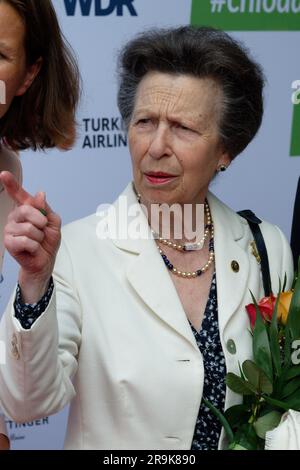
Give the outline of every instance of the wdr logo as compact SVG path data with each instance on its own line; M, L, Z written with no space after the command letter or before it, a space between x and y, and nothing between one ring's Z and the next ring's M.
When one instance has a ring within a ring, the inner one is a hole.
M124 9L127 9L131 16L137 16L137 13L133 5L134 0L107 0L104 2L101 0L64 0L64 2L67 16L74 16L78 5L82 16L89 16L93 14L93 10L95 16L107 16L111 14L116 10L116 16L123 16ZM103 6L103 3L109 4L107 6Z

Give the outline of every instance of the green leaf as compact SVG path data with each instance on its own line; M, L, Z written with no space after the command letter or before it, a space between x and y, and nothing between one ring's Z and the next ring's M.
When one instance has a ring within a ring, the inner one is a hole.
M291 335L290 328L285 327L285 334L284 353L284 368L288 368L290 366L291 362L291 357L292 353L291 346L292 342L291 339Z
M230 426L228 422L222 413L213 405L210 402L203 398L203 401L206 406L211 410L214 415L218 418L224 429L227 437L229 441L229 443L232 443L234 439L234 435Z
M274 368L275 377L279 377L281 372L281 363L280 350L278 332L277 313L278 309L279 297L278 293L273 313L269 331L270 337L270 347ZM279 280L279 294L281 291L281 286Z
M282 414L283 413L281 413L277 411L273 411L269 413L257 419L257 420L254 424L254 428L257 434L261 439L265 439L266 432L267 432L277 427L280 422Z
M258 394L262 392L270 395L273 390L272 384L266 375L254 362L250 360L246 360L243 364L243 371L250 384L251 384Z
M282 291L284 292L286 287L287 281L287 276L286 272L285 272L283 284Z
M233 373L227 373L225 381L227 386L233 391L238 394L245 395L255 395L256 391L254 387L251 384L240 377Z
M293 394L296 390L300 388L300 377L295 377L295 378L289 381L284 387L280 398L283 399L288 397ZM300 397L300 394L299 395Z
M300 277L298 277L295 286L294 291L291 302L286 326L286 331L288 328L290 335L291 342L300 338ZM298 267L298 273L299 271L299 265ZM300 257L299 262L300 264Z
M285 271L283 281L282 292L284 292L286 287L287 280L287 276Z
M231 427L233 429L246 422L247 422L251 415L251 407L245 404L238 404L240 405L236 405L232 406L225 411L224 415Z
M294 341L300 339L300 277L296 280L294 291L291 302L288 315L287 322L285 329L285 343L284 354L285 358L284 363L285 367L287 367L291 364L292 350L292 345Z
M294 291L295 285L299 277L300 271L300 255L298 258L297 268L296 266L295 270L294 277L291 289Z
M284 387L286 386L289 381L295 378L300 377L300 365L290 365L290 367L285 367L287 368L283 369L278 379L275 381L274 386L274 397L278 397L281 398L283 391Z
M269 341L267 330L260 313L256 300L251 292L252 299L256 309L256 319L253 334L253 351L254 361L264 372L272 383L273 377L273 373L272 360Z
M260 389L262 393L267 393L265 394L271 395L273 391L273 386L271 382L268 377L267 377L263 371L260 371Z
M248 423L245 423L240 427L235 436L235 440L236 444L241 446L247 449L248 450L259 450L261 447L261 442L259 437L258 437L252 424Z
M294 365L289 368L283 371L283 372L281 375L283 379L287 381L299 376L300 376L300 366Z
M259 393L259 370L255 363L251 360L247 360L243 363L242 367L245 377L254 387Z
M239 369L241 377L241 378L245 380L245 378L241 365L239 361L238 363Z
M250 450L244 447L239 444L235 443L234 443L232 444L228 447L228 450L239 450L237 451L244 450Z
M289 406L289 409L294 409L292 410L300 411L300 393L298 388L296 391L283 401Z
M283 402L279 400L272 398L267 395L263 395L263 397L267 403L276 407L277 408L282 409L286 411L287 411L291 408L288 403L289 402Z

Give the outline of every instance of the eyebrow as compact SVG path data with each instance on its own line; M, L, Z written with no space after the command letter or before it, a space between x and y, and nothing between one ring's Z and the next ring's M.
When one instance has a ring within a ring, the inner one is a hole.
M174 122L185 121L189 123L195 123L199 125L203 124L205 121L204 117L201 113L196 116L192 113L187 112L185 116L171 112L169 114L169 120ZM138 116L145 113L150 116L156 117L157 113L157 112L152 109L151 110L151 106L144 105L139 108L137 108L133 114L133 116Z

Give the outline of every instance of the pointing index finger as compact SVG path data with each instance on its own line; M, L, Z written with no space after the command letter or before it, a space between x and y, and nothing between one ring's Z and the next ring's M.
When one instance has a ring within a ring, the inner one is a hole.
M21 186L13 175L13 174L7 171L2 171L0 174L0 180L2 183L8 194L16 203L20 205L25 204L34 206L34 199L28 192L24 190L22 186Z

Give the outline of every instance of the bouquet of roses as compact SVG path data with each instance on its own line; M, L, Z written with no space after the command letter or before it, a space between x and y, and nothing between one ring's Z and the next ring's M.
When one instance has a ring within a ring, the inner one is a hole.
M242 404L233 406L226 410L224 415L206 400L205 403L219 418L224 428L229 442L228 449L241 450L261 450L265 448L266 440L284 419L291 414L292 420L297 421L298 433L297 440L300 434L300 414L295 413L300 411L300 277L296 275L291 291L285 292L286 279L277 296L264 297L257 303L252 294L253 304L246 305L246 309L250 319L253 342L253 360L246 360L240 367L240 376L230 372L226 376L226 385L233 391L243 396ZM300 263L297 271L300 273Z

